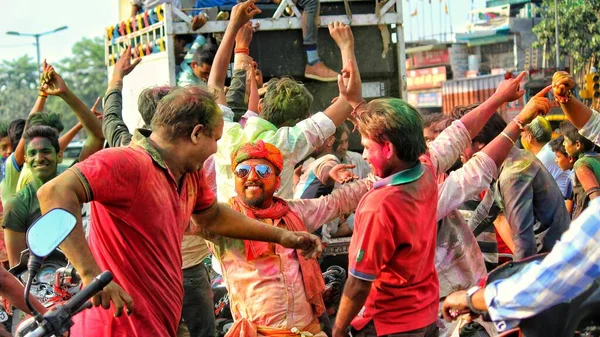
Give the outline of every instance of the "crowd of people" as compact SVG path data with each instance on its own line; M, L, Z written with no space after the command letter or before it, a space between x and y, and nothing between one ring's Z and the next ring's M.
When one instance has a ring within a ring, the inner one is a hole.
M1 127L3 229L8 265L13 267L26 247L25 232L38 217L57 207L75 214L79 225L60 246L87 286L103 270L110 270L115 279L92 299L95 307L75 315L71 336L215 336L215 320L209 272L203 261L212 254L226 283L234 322L227 336L455 336L466 323L491 335L518 325L519 321L576 295L599 276L600 202L600 115L572 96L573 78L565 72L556 72L551 85L532 97L516 117L508 122L496 112L503 104L519 99L526 92L519 87L525 73L500 82L494 94L482 104L456 107L449 116L438 114L424 116L400 98L364 100L351 27L337 21L329 25L329 34L340 49L344 67L336 78L340 93L326 110L311 115L312 96L302 84L290 78L272 79L263 85L257 63L248 54L254 31L249 21L260 11L252 0L233 6L230 22L218 48L197 48L189 71L178 87L150 87L140 94L137 107L146 127L130 131L123 121L123 80L141 62L127 49L116 64L104 98L101 115L81 102L51 65L44 64L38 100L27 118ZM330 320L322 297L325 287L320 266L324 243L341 236L351 236L348 257L348 276L334 320ZM547 252L548 256L523 272L480 289L476 284L499 263L499 241L516 260ZM61 97L76 115L80 123L59 137L64 128L58 115L43 111L48 95ZM62 151L83 127L88 135L76 163L59 175ZM2 268L2 295L23 310L22 285ZM569 120L560 125L561 137L552 140L552 130L544 116L558 103ZM348 139L356 127L361 137L362 155L348 150ZM495 324L465 317L487 311ZM224 87L232 52L235 66L229 87ZM320 60L311 57L311 48L307 48L309 65ZM35 302L38 311L47 310Z

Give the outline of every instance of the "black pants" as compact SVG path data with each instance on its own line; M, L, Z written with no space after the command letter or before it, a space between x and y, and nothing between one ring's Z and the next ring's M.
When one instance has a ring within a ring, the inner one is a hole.
M435 322L423 328L405 332L386 335L379 335L379 337L439 337L439 330ZM375 329L373 321L371 321L361 330L359 331L352 329L352 337L378 337L377 333Z
M206 266L202 263L183 270L183 279L184 293L182 313L182 318L188 329L190 337L215 337L215 318L214 311L213 294L211 289L209 275Z

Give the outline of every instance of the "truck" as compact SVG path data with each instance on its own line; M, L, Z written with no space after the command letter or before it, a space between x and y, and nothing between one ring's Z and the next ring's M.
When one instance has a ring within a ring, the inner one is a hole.
M174 36L189 34L219 34L225 31L228 21L215 20L215 11L230 11L231 7L204 9L210 20L200 29L193 31L191 27L191 17L187 14L194 8L176 8L167 2L130 19L129 0L120 0L121 19L105 29L105 61L110 79L114 65L124 50L131 44L142 61L135 70L125 78L123 89L123 118L129 128L133 129L144 125L137 110L137 98L143 88L160 85L176 86L177 67L174 50ZM351 26L354 34L357 61L363 82L363 96L367 99L382 97L400 97L406 99L404 33L402 19L402 0L375 1L371 0L321 0L321 11L318 36L320 56L329 67L337 71L341 70L340 52L328 33L327 24L336 21L343 22ZM263 12L252 21L260 28L255 32L249 53L258 64L266 81L270 78L288 76L302 81L314 97L312 112L323 111L338 94L337 82L325 83L304 79L305 54L302 43L301 22L301 13L292 0L281 0L279 4L259 2L257 5ZM355 137L351 142L351 149L359 146L359 140Z

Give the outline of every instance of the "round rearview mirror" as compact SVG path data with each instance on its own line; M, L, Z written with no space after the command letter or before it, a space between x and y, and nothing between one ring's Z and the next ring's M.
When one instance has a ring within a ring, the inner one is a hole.
M39 257L46 257L60 245L69 235L75 227L77 222L76 217L69 212L63 209L53 209L34 222L27 232L27 243L31 253Z

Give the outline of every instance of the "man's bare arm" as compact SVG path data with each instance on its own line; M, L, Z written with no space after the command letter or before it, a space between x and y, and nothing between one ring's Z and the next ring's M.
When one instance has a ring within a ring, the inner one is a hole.
M69 260L73 265L84 280L89 281L102 272L93 257L90 249L85 238L82 222L81 213L81 204L87 202L87 198L85 189L77 174L70 170L67 171L45 184L38 190L37 194L42 215L55 208L62 208L73 214L77 219L77 225L73 231L60 246Z
M307 257L311 258L320 255L322 249L320 241L317 237L305 232L292 232L278 228L250 218L232 209L224 204L218 204L203 213L197 213L192 215L192 223L191 234L205 235L210 234L239 239L270 242L279 244L285 247L305 250Z
M352 320L359 312L365 303L370 291L372 282L362 280L358 279L351 275L350 274L345 285L342 297L333 330L333 337L347 336L346 330L350 324Z
M89 285L94 278L102 272L92 254L84 234L81 215L81 204L89 201L83 184L73 169L67 171L45 184L38 190L37 194L42 215L55 208L62 208L75 215L77 222L76 227L60 246L66 256L81 276L84 286ZM115 308L115 316L121 316L126 305L130 316L133 312L133 299L118 285L113 281L92 298L92 303L96 306L102 305L104 309L109 309L111 301Z

